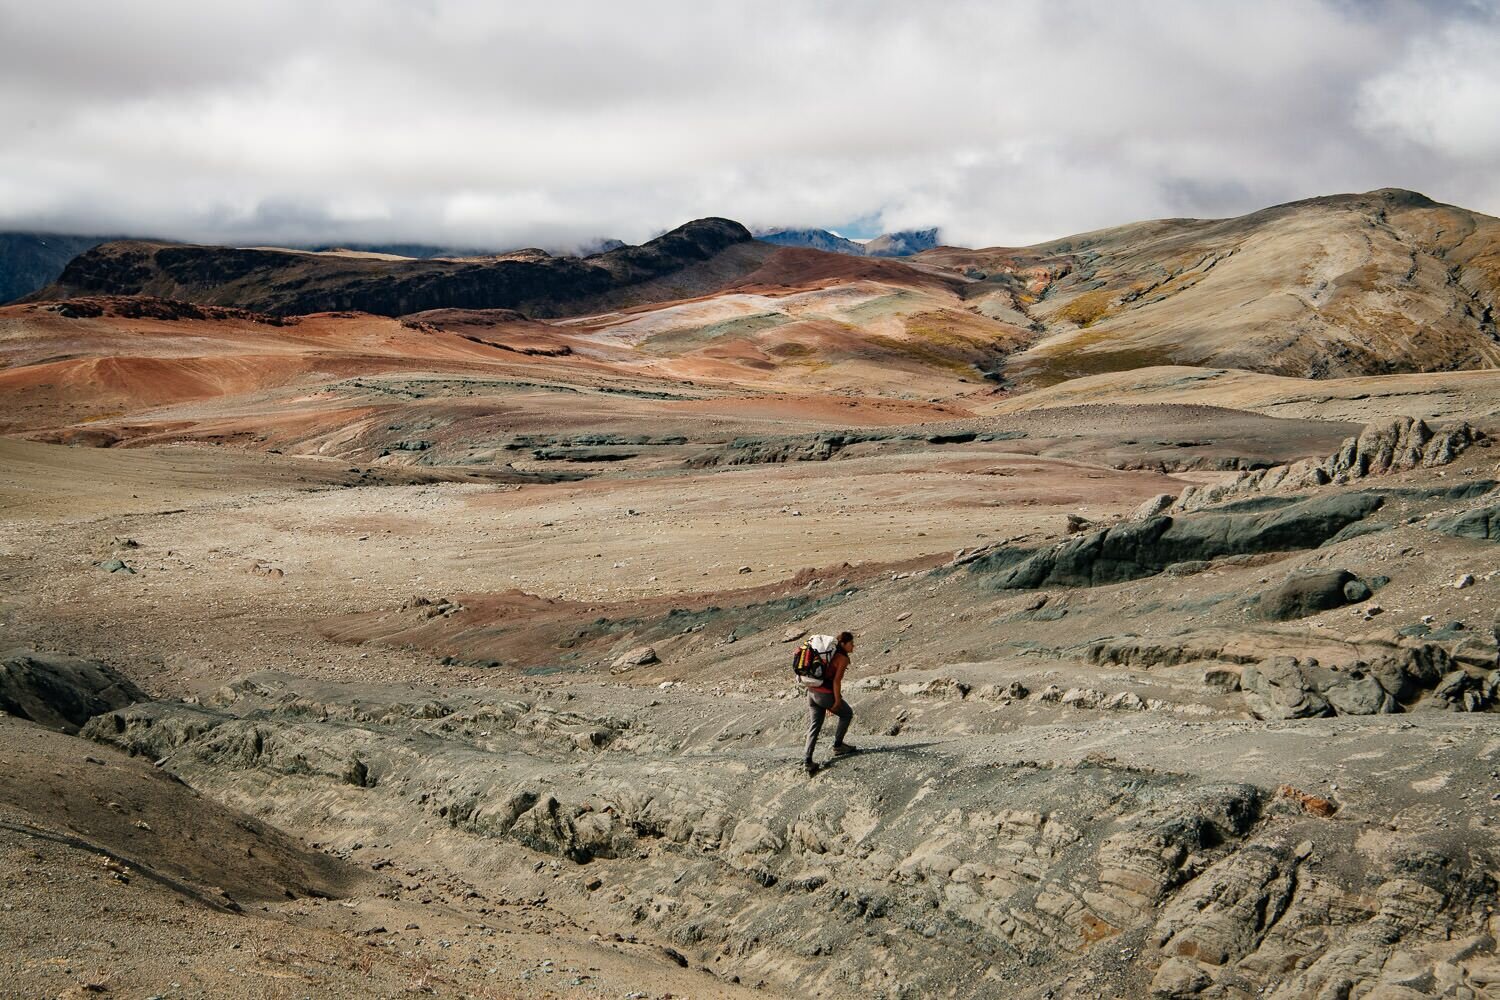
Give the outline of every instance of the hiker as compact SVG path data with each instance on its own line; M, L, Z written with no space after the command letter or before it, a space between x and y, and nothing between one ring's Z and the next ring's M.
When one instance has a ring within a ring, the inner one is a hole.
M839 719L834 735L833 752L835 758L857 752L857 748L843 741L853 717L853 710L842 697L842 681L854 647L854 635L846 630L835 638L830 636L812 636L797 653L794 662L794 669L799 681L807 688L809 718L803 767L809 776L815 775L820 768L812 758L827 712L832 711Z

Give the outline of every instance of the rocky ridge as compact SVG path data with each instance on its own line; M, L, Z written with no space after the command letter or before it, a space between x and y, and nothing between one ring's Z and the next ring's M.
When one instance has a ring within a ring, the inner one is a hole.
M1153 997L1261 995L1288 998L1420 981L1476 983L1497 972L1490 955L1496 889L1487 854L1435 852L1427 837L1389 836L1373 855L1361 839L1396 817L1361 796L1346 806L1269 783L1201 780L1172 770L1086 756L1069 763L1026 760L1019 746L994 745L1003 765L947 744L941 775L897 748L867 761L882 774L802 782L762 749L777 711L744 702L742 719L717 736L664 727L649 703L619 696L524 697L386 689L379 694L261 674L224 689L200 706L156 703L108 713L91 722L86 735L158 761L158 766L231 801L256 802L336 839L380 837L414 822L455 845L477 840L511 845L558 860L551 894L564 905L606 912L725 976L761 977L789 990L897 997L972 995L1003 987L1022 997L1083 997L1132 968ZM1038 984L1029 970L1063 961L1074 969ZM1380 737L1372 730L1350 733L1361 752ZM890 695L871 693L862 704L875 712ZM1441 759L1470 752L1463 736Z
M1307 490L1330 484L1344 485L1368 478L1449 465L1470 446L1488 447L1488 436L1462 421L1435 429L1422 420L1402 416L1385 423L1367 426L1359 435L1348 437L1337 451L1321 459L1305 459L1283 465L1241 473L1227 484L1208 486L1189 486L1169 508L1175 511L1194 511L1239 497L1263 493Z
M765 255L756 255L749 232L729 219L705 219L691 222L645 244L618 248L586 258L544 256L525 259L392 260L267 250L123 241L100 244L72 260L54 284L30 297L37 300L68 299L81 296L148 296L207 305L230 306L279 316L353 310L390 317L436 309L515 309L534 316L553 316L605 306L653 283L677 279L680 285L659 294L662 299L693 293L694 281L715 288L754 269ZM704 272L697 280L687 274L695 267ZM724 254L749 245L749 252Z

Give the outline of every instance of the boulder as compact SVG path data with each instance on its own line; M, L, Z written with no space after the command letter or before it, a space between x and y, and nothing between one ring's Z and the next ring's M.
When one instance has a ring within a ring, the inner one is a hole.
M1267 663L1245 666L1241 672L1241 685L1247 706L1256 717L1268 720L1320 717L1333 714L1333 709L1299 661L1290 657L1277 657Z
M1157 971L1150 984L1150 997L1154 1000L1187 1000L1201 995L1213 982L1212 978L1197 965L1183 959L1173 957L1166 960Z
M1301 618L1343 606L1351 601L1351 594L1363 593L1361 600L1370 596L1369 588L1348 571L1343 569L1301 571L1294 573L1280 584L1263 593L1258 604L1258 613L1262 618L1272 621L1286 621Z
M1386 714L1400 711L1394 696L1388 693L1372 674L1357 667L1346 671L1330 671L1320 670L1314 672L1314 683L1335 712L1340 715L1363 715Z
M652 646L641 646L624 653L614 661L613 669L618 670L628 669L632 667L654 664L659 662L656 652Z
M1436 701L1448 703L1452 707L1466 711L1466 695L1477 690L1482 685L1464 669L1455 669L1444 675L1433 688L1432 696Z
M52 728L74 733L93 716L125 707L139 701L146 701L148 696L125 677L108 665L82 659L18 650L7 653L0 662L0 711Z

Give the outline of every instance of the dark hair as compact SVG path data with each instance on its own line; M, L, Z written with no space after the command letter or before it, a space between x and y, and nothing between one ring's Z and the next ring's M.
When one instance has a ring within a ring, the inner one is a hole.
M853 633L848 631L843 631L838 635L837 640L838 644L842 645L853 641L855 637Z

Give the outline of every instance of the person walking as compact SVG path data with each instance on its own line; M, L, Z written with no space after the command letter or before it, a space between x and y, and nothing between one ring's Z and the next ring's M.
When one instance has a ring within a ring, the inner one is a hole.
M804 768L809 776L815 775L820 769L813 756L826 715L830 711L839 718L834 735L833 753L836 758L857 752L858 748L844 741L853 717L853 711L842 695L842 682L855 645L855 636L846 630L838 635L832 659L823 672L823 683L808 688L808 705L809 717L804 759Z

